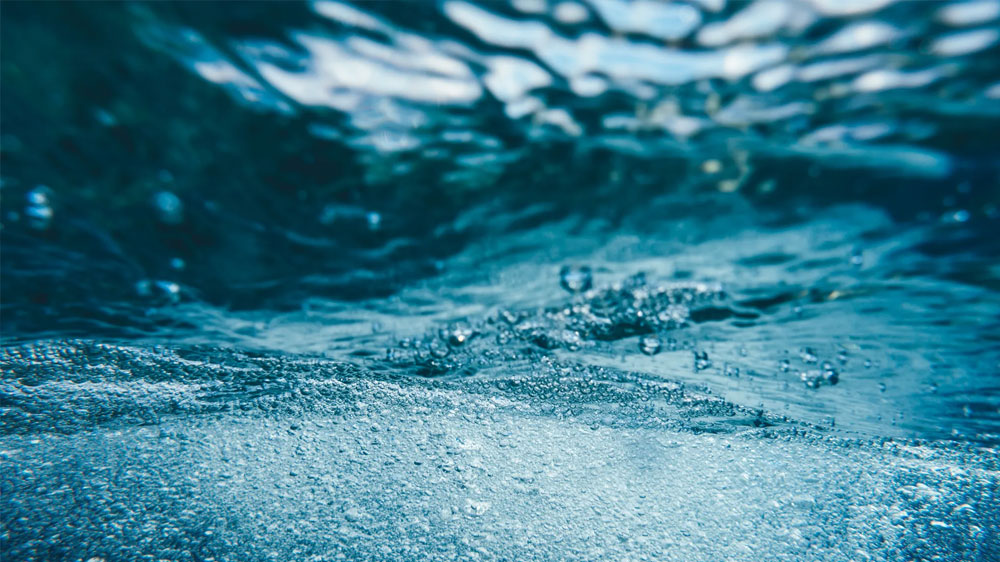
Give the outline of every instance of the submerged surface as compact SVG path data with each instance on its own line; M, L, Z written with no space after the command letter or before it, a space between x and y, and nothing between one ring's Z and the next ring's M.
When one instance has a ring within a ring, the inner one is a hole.
M0 419L3 560L302 560L366 559L626 560L991 560L999 557L1000 329L1000 144L993 132L1000 123L1000 2L785 2L517 1L510 4L434 3L2 5L2 259Z

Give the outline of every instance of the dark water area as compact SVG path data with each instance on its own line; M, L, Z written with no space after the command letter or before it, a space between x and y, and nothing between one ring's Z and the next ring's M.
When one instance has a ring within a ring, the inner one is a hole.
M0 12L0 407L3 560L544 560L993 560L1000 556L1000 461L1000 11L1000 2L859 0L447 2L1 3Z

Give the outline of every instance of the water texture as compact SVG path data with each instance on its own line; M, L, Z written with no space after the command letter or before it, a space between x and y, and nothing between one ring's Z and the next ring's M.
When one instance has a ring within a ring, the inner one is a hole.
M446 2L2 3L0 16L0 558L6 560L830 560L997 560L1000 550L1000 136L1000 1L640 0Z

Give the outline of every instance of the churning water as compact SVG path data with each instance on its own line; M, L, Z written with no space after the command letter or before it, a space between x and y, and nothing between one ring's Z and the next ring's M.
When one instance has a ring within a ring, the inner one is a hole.
M446 0L417 3L2 3L0 391L0 559L96 561L130 560L625 560L730 561L999 560L1000 540L1000 2L857 0L588 0L516 0L510 4Z

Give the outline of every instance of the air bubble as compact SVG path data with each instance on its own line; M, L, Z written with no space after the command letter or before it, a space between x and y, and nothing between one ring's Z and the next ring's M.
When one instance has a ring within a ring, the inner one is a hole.
M179 302L181 289L177 283L169 281L144 279L139 281L135 284L135 288L136 292L140 297L149 298L163 299L172 304Z
M951 220L955 222L962 223L967 222L971 218L971 214L966 210L962 209L954 212L951 216Z
M701 371L707 369L711 366L711 362L708 355L706 351L694 351L694 359L695 361L694 366L696 371Z
M588 266L567 266L562 267L560 274L560 284L562 288L571 293L580 293L588 290L592 288L593 282L592 269Z
M849 260L850 264L856 267L861 267L864 262L864 257L862 249L854 248L851 252Z
M646 355L651 356L658 354L662 348L661 340L655 335L643 335L639 341L639 348L642 353Z
M174 193L167 191L161 191L154 195L153 200L153 204L161 221L166 224L180 224L183 220L183 203Z
M40 185L26 193L27 204L24 210L24 214L30 227L37 230L47 230L51 225L54 213L51 203L51 199L52 191L46 186Z
M803 371L799 373L800 380L804 383L806 387L815 389L821 385L823 380L822 375L817 371Z
M469 326L465 324L455 324L443 329L439 333L439 337L453 347L459 347L464 345L475 335L475 331Z
M579 333L573 330L563 330L561 337L562 341L567 350L571 351L575 351L579 350L583 343Z
M690 311L688 307L680 304L670 304L665 309L657 314L657 319L663 324L669 327L675 327L680 326L686 323L690 315Z
M818 359L814 351L811 348L807 347L801 349L799 353L800 358L804 363L809 364L815 364L818 360Z

